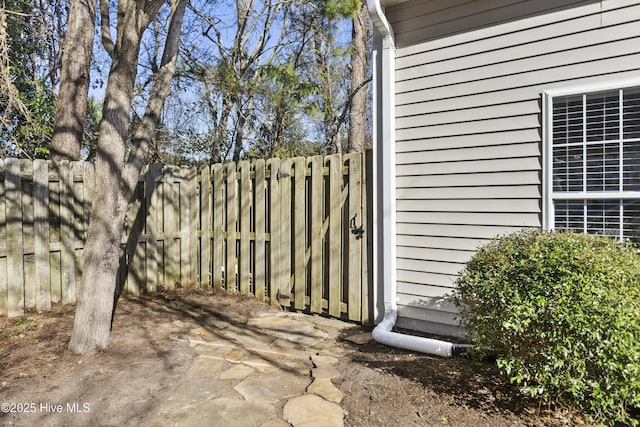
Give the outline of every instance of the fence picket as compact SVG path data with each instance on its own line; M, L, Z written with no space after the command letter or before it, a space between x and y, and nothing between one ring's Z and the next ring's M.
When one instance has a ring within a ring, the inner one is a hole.
M52 303L58 303L62 301L63 287L62 289L61 266L61 253L60 248L61 228L60 205L62 191L61 174L59 168L60 164L55 162L49 162L49 197L50 233L49 237L51 250L50 255L50 275L51 297Z
M37 294L36 301L36 309L41 310L46 309L51 307L50 271L49 259L50 261L49 232L49 213L48 209L49 199L49 188L48 165L48 161L39 159L34 161L33 175L34 187L34 250L35 276L35 286Z
M8 285L7 302L7 312L10 317L20 315L24 310L24 302L23 298L24 286L23 263L22 216L22 202L21 198L22 186L20 172L20 160L16 159L6 159L5 164L6 219L7 245L7 281Z
M351 319L360 319L361 313L361 288L360 284L362 279L361 259L362 245L362 235L360 231L364 232L362 221L362 166L361 162L362 156L359 154L349 154L345 156L345 160L348 164L349 171L348 182L348 213L347 217L349 222L348 239L348 282L350 285L348 288L348 317Z
M199 283L198 254L198 231L199 227L198 214L201 209L200 203L200 199L198 195L198 173L195 167L188 168L187 196L185 200L189 214L188 223L188 231L189 243L188 247L189 255L189 278L188 283L194 285Z
M33 162L25 159L20 160L20 172L22 183L21 195L22 201L22 237L24 253L23 252L24 300L24 307L35 307L37 294L35 278L35 255L33 251L35 243L34 228L34 207Z
M319 156L315 156L310 159L311 175L311 196L308 205L311 210L311 236L310 248L311 252L310 261L310 286L311 290L310 301L310 308L313 313L322 313L323 285L323 235L322 231L323 217L322 211L323 207L322 195L323 191L323 159Z
M148 170L145 182L146 190L146 194L145 203L146 207L145 211L146 231L145 256L146 276L147 282L145 290L151 292L155 292L160 282L158 275L160 270L158 266L161 258L161 253L158 241L158 234L161 229L161 224L158 217L162 212L162 199L158 185L158 180L161 174L161 167L158 165L151 165Z
M211 240L212 208L211 179L210 173L211 169L209 166L204 166L201 171L200 189L199 193L200 201L200 228L201 232L200 243L200 258L201 260L199 281L201 285L212 286L211 265Z
M266 207L266 189L265 166L265 160L259 159L254 164L255 186L255 222L254 231L255 235L254 264L254 288L255 296L261 300L265 300L266 270L266 219L265 215Z
M180 239L178 261L179 270L178 277L181 284L195 283L193 276L192 265L196 260L192 251L194 247L192 243L196 236L192 232L192 224L191 211L196 207L192 204L197 203L193 198L192 193L193 180L192 179L191 168L179 168L176 173L178 181L178 192L176 195L177 204L176 209L177 222Z
M292 160L294 167L293 174L294 184L293 209L294 207L293 246L294 282L294 307L300 311L305 308L306 284L306 238L305 234L306 214L306 202L305 198L306 182L306 162L304 158L299 157Z
M171 290L180 280L180 243L176 238L177 225L179 222L179 213L178 209L179 199L179 183L177 183L176 168L173 166L166 166L163 172L164 210L164 236L165 258L169 260L165 265L165 286Z
M225 278L225 290L233 292L238 291L237 284L237 265L236 242L237 219L238 211L237 206L236 167L235 163L230 162L226 164L226 172L227 176L226 185L226 216L227 220L226 227L226 255Z
M138 182L134 191L133 199L128 208L127 217L127 223L128 227L127 234L127 241L125 250L127 255L128 265L126 283L126 287L127 291L137 295L140 294L145 287L144 266L144 255L139 248L139 238L143 231L145 216L144 214L145 196L144 182ZM148 170L142 173L148 173Z
M329 297L329 315L339 317L341 313L341 233L341 205L342 163L340 155L331 155L326 157L325 161L328 165L329 169L329 212L328 210L329 224L328 236L329 242L329 253L327 262L329 267L328 275Z
M60 179L60 241L61 271L62 303L70 303L75 302L76 298L75 275L75 264L73 222L74 222L73 207L75 203L73 191L73 168L69 161L61 161L59 165Z
M225 196L223 185L223 164L215 164L213 167L213 200L214 204L213 227L213 257L212 268L213 286L217 289L222 289L223 285L223 268L224 264L223 249L223 238L224 216Z
M279 189L278 175L280 164L280 160L276 158L267 160L267 167L269 171L269 180L270 200L269 207L270 219L269 223L270 243L269 247L270 251L269 259L270 263L269 295L271 304L279 304L278 297L280 292L281 282L280 257L281 231L281 225L279 203L280 198Z
M285 305L289 305L291 301L291 289L292 285L291 262L292 253L291 249L292 243L291 237L292 211L292 203L291 164L289 159L283 159L280 161L279 174L280 196L278 201L280 212L280 228L281 232L280 237L280 260L279 264L280 274L280 294L283 301L278 303Z
M250 164L246 161L238 162L238 168L240 172L240 183L239 187L240 193L240 206L239 219L240 231L239 254L238 267L239 285L241 294L248 294L250 291L250 245L249 240L251 213L251 195Z

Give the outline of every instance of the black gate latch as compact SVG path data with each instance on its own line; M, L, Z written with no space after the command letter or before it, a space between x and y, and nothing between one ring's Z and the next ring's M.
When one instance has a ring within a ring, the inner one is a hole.
M358 240L362 238L364 233L364 230L362 224L360 226L356 226L356 218L357 214L356 214L351 218L349 227L352 234L356 235L356 240Z

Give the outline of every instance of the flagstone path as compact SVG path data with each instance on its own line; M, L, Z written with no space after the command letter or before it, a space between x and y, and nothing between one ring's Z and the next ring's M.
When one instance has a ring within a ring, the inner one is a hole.
M339 379L341 374L334 366L339 358L355 350L353 344L361 344L370 341L370 335L354 325L333 319L297 313L271 312L251 318L234 318L232 322L220 320L214 324L215 328L196 328L191 330L188 339L197 352L197 358L155 417L142 424L147 427L172 426L193 426L284 427L318 427L343 426L344 411L340 404L343 397L342 391L335 387L332 380Z

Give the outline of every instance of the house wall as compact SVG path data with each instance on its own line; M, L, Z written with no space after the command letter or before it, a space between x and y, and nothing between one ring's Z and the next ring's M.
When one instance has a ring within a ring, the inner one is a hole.
M455 336L461 332L455 319L456 308L444 299L455 285L457 275L478 245L497 235L542 223L542 91L554 88L609 81L637 76L640 66L640 2L617 0L601 1L414 0L386 8L386 13L396 33L396 157L398 325L402 327Z

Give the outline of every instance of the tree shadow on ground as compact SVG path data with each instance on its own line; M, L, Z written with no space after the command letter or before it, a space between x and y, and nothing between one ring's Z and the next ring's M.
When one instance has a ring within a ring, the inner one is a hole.
M294 330L284 330L276 326L266 329L260 326L252 325L249 320L256 317L264 317L265 313L278 314L280 310L265 303L258 302L255 298L213 289L190 288L186 290L176 289L169 291L162 291L148 296L126 297L129 304L140 305L158 322L165 322L169 319L177 319L190 324L184 332L184 340L188 339L189 332L195 327L209 336L208 340L214 343L226 342L232 346L246 350L250 356L273 365L284 371L298 373L296 369L283 363L286 359L276 357L275 352L269 353L262 348L258 351L255 347L258 342L260 347L267 346L286 333L287 337L293 337L292 346L304 349L302 345L295 342L307 338L312 339L316 337ZM254 343L248 347L247 342ZM118 316L116 311L116 322Z

